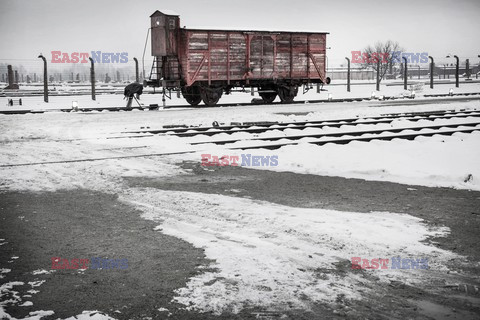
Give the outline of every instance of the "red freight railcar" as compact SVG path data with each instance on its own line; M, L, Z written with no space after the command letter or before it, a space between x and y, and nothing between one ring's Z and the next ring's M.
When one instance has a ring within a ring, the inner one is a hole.
M278 94L282 102L291 102L297 94L299 85L315 83L329 83L330 79L325 76L326 42L327 33L212 30L205 30L180 28L179 15L157 11L151 15L152 54L154 58L150 79L144 84L169 90L180 89L185 99L192 105L198 105L202 99L205 104L211 106L216 104L224 92L228 94L235 87L250 87L257 88L260 95L266 103L272 103Z

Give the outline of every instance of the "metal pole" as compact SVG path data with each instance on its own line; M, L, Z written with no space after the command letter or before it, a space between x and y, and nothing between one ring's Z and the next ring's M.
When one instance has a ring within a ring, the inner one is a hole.
M456 87L459 87L459 60L458 56L454 55L454 56L456 59Z
M153 28L149 28L147 32L147 33L144 49L142 59L142 78L145 79L145 71L144 60L146 48L147 47L148 37L150 33L150 29L152 29ZM157 73L158 75L158 72Z
M15 87L14 84L14 74L13 70L12 65L8 65L7 67L8 73L7 77L8 79L8 89L18 89L18 87Z
M406 57L402 57L402 58L404 61L404 90L407 90L407 78L408 74L407 67L407 61Z
M43 55L39 55L38 58L40 58L43 60L44 64L44 102L48 103L48 81L47 68L47 64L46 59Z
M139 71L138 62L137 58L134 57L133 59L135 62L136 79L136 82L139 83Z
M478 78L478 74L480 71L480 62L479 64L479 68L476 73L476 78ZM478 58L480 58L480 55L478 55Z
M348 92L352 91L350 89L350 59L347 57L344 58L346 59L348 63L347 76L347 92Z
M380 60L377 56L377 72L376 87L376 91L380 91Z
M470 79L470 66L469 59L466 59L466 73L467 79ZM23 74L22 76L22 82L23 80Z
M91 83L91 92L92 100L96 100L95 85L95 77L94 62L92 58L90 56L89 59L91 63L90 75Z
M433 57L429 56L429 59L431 59L430 70L430 88L433 89L434 87L433 81L434 73L434 61Z

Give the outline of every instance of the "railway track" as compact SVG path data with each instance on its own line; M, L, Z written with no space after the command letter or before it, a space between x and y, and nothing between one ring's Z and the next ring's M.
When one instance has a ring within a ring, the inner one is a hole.
M230 134L242 132L253 133L260 133L272 130L283 131L289 129L324 128L325 127L340 127L346 125L367 125L374 124L391 123L396 120L403 119L415 122L422 120L451 119L454 118L480 117L480 110L463 110L459 111L451 110L441 111L391 114L361 118L351 118L311 121L283 122L263 122L239 123L221 126L197 127L176 127L157 129L150 129L121 132L125 134L143 134L147 133L154 134L167 134L183 137L191 137L199 135L213 136L217 134L224 133Z
M306 143L321 146L329 143L338 144L347 144L355 141L360 142L367 142L375 140L386 141L390 141L395 139L412 140L418 137L431 137L437 135L450 136L456 133L471 133L476 131L480 131L480 122L475 123L455 124L424 127L391 129L373 131L353 132L347 132L332 134L317 135L315 138L335 138L333 139L318 139L314 141L309 141ZM192 148L192 150L187 150L175 152L153 153L118 156L91 158L75 159L52 161L25 163L6 164L0 165L0 168L56 164L103 161L110 160L116 160L137 158L158 157L199 152L203 151L202 149ZM226 149L233 150L267 149L272 150L278 149L285 146L298 145L301 141L295 141L275 143L276 138L270 139L273 143L256 145L234 146L226 147ZM297 140L308 137L312 137L312 135L301 135L303 136L285 137L281 137L282 139ZM401 132L408 130L415 131L414 133L410 133ZM258 140L269 141L268 137L267 139L252 139L253 141ZM428 132L420 132L426 129L435 130ZM365 134L375 134L372 136L363 137ZM448 130L440 130L443 128L455 128ZM201 144L199 143L192 143L192 146ZM460 127L471 127L467 129L463 129ZM391 134L391 132L399 132L396 134ZM226 144L222 142L218 144Z
M192 135L183 135L189 130L195 130L195 135L205 134L206 130L219 128L217 127L187 128L174 128L162 129L161 134L178 136L185 140L185 144L191 146L180 151L138 154L128 154L102 157L26 163L6 164L0 165L0 167L11 167L97 161L165 156L199 152L206 151L211 147L207 144L221 145L228 150L268 149L273 150L281 147L308 143L320 146L330 143L337 144L346 144L356 141L367 142L375 140L390 141L395 139L412 140L418 137L431 137L436 135L449 136L458 133L471 133L480 130L480 121L461 122L437 124L425 126L407 126L403 127L375 128L367 130L340 130L336 132L329 132L260 137L254 135L260 129L264 132L272 130L287 129L321 128L317 126L333 127L365 125L387 124L398 119L414 122L421 120L433 121L438 119L442 120L463 119L470 116L475 119L480 117L480 110L467 110L457 111L450 110L442 111L395 114L388 114L376 117L339 119L316 121L306 121L291 123L247 123L242 130L252 134L249 138L196 141L189 141ZM122 136L105 138L127 138L162 137L159 133L155 134L130 136L131 132L124 132ZM234 126L225 126L214 134L237 132L238 125ZM160 130L144 130L135 132L157 132ZM298 126L290 126L294 123ZM251 128L252 132L246 131Z
M314 141L307 141L311 144L324 145L328 143L341 144L346 144L355 141L361 141L368 142L374 140L384 140L403 139L412 140L419 136L429 137L436 135L451 135L455 133L470 133L476 131L480 131L480 122L473 123L447 124L434 126L408 127L392 129L386 129L359 131L340 132L320 134L309 134L289 136L270 137L262 138L252 138L247 141L255 141L301 140L307 138L313 138L317 139L326 138L340 138L342 139L329 139ZM276 144L265 144L253 146L236 146L231 149L255 149L259 148L276 149L287 145L298 144L298 142L285 142ZM230 140L192 142L191 145L211 144L222 145L232 144L243 141L245 139L234 139ZM458 128L454 130L439 130L443 128ZM419 132L426 129L435 131L432 132ZM401 133L404 131L415 131L415 133ZM460 127L473 127L468 129L457 129ZM394 134L382 135L385 133L400 133ZM367 137L361 137L364 135L372 135ZM342 138L347 136L349 138Z
M224 126L198 127L188 127L184 126L180 127L172 127L160 129L146 129L122 132L118 135L106 137L107 140L118 139L139 138L152 137L159 134L166 134L181 137L193 137L198 135L213 136L222 133L230 134L242 132L251 133L259 133L266 132L271 130L284 131L288 129L294 129L321 128L325 127L336 128L347 125L364 125L387 124L399 119L415 122L422 120L451 119L456 118L480 117L480 110L465 110L461 111L449 110L444 111L422 112L395 114L389 114L377 117L355 118L338 119L332 120L310 121L288 122L281 123L277 122L254 122ZM96 138L55 139L51 141L60 142L90 140L98 140L104 138L99 137Z
M307 100L300 100L285 104L278 102L274 102L267 105L308 104L315 103L336 103L349 102L376 101L380 103L380 106L389 106L399 104L416 104L420 105L424 104L443 103L449 103L453 101L463 101L480 100L480 92L478 93L465 93L449 94L423 95L428 99L411 99L407 97L394 97L384 96L381 100L369 98L349 98L329 99ZM214 107L200 105L193 107L190 104L184 105L161 106L158 104L135 106L129 109L124 106L104 107L80 107L75 112L97 112L106 111L113 112L138 110L143 111L154 111L160 108L165 109L194 109L207 108L226 107L257 106L266 105L265 103L258 103L247 102L243 103L230 103L218 104ZM73 108L59 108L57 109L33 110L34 109L0 110L0 114L8 115L27 114L40 114L48 112L73 112ZM447 100L438 99L446 97L452 98Z
M271 149L276 149L283 146L300 144L302 140L309 144L324 145L328 143L341 144L346 144L353 141L363 141L382 140L387 141L395 139L401 139L412 140L418 137L430 137L436 135L452 135L456 133L469 133L480 130L480 121L446 123L424 126L389 127L380 129L376 128L368 130L355 130L320 133L300 133L302 129L312 128L321 129L326 127L337 128L344 126L354 127L360 125L390 124L397 120L403 120L414 123L420 121L451 120L469 118L480 118L480 110L468 110L456 111L450 110L448 111L440 111L398 114L389 114L380 116L363 118L353 118L313 121L289 122L281 123L273 122L237 124L233 125L191 128L169 128L157 130L147 130L123 132L127 134L133 133L138 134L149 133L153 135L164 134L187 138L198 136L207 136L211 137L220 134L248 133L253 135L249 137L225 139L219 140L209 139L202 141L187 141L192 146L196 146L212 144L224 146L228 149L256 149L260 148ZM253 134L271 131L284 131L288 129L298 130L300 134L257 137ZM244 145L237 145L243 141Z

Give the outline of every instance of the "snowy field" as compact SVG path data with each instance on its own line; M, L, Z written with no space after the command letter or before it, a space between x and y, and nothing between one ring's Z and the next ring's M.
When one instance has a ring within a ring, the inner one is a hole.
M278 156L278 166L251 167L257 169L403 183L414 192L416 185L474 190L480 190L480 132L455 134L451 136L420 137L412 141L400 140L364 142L353 142L345 145L329 144L318 146L309 143L310 137L276 150L258 149L246 151L228 149L237 146L250 146L251 140L225 146L209 144L192 145L191 143L213 139L242 139L246 133L182 138L164 134L133 137L121 132L173 125L210 126L214 120L227 125L232 122L330 120L397 113L445 110L480 110L480 101L451 101L443 99L441 103L415 105L409 104L388 105L379 101L258 106L246 106L231 108L171 109L152 111L72 113L50 112L42 114L0 115L0 190L45 191L84 188L119 194L122 200L144 211L143 218L160 222L157 231L183 239L204 250L207 257L214 260L216 269L191 279L186 287L178 290L175 301L195 311L236 312L247 306L260 306L275 310L287 304L308 310L310 301L332 302L340 295L350 299L363 299L354 289L356 285L366 280L358 275L317 277L314 270L332 268L336 263L348 261L354 256L383 257L429 257L431 272L426 275L419 270L372 270L381 282L398 281L419 285L434 278L445 277L446 261L463 258L428 244L424 239L448 235L448 228L427 226L422 220L404 213L365 213L289 207L251 199L189 192L165 191L148 188L126 188L124 177L162 177L193 174L177 165L183 161L201 162L202 153L220 156L246 153L263 156ZM477 119L469 117L458 119L414 122L400 119L387 124L296 129L256 134L255 138L373 129L400 128L457 123L476 123ZM74 100L81 106L92 106L87 96L73 97L52 97L50 107L68 107ZM101 96L96 103L103 106L117 106L125 102L121 96ZM41 97L24 98L24 104L36 109L46 109ZM353 87L351 97L367 97L371 91L369 86ZM480 92L480 84L464 85L454 92ZM400 95L404 92L401 86L385 87L384 95ZM347 96L344 86L331 86L333 97ZM431 91L424 88L424 93L449 93L450 85L442 85ZM250 95L242 96L235 94L224 98L222 102L252 99ZM15 283L2 285L2 290L13 290ZM154 96L144 95L142 101L151 103ZM171 104L184 104L183 100L173 100ZM15 303L26 303L20 297ZM1 98L0 103L3 108L5 98Z
M258 142L239 142L223 147L210 144L190 145L193 143L246 138L250 137L248 133L220 134L211 137L200 135L190 138L182 138L166 135L154 135L150 137L111 139L122 136L122 132L146 129L160 129L165 125L211 126L214 121L227 125L233 122L268 121L289 122L311 120L330 120L361 117L378 116L382 114L444 110L480 110L480 101L459 102L442 99L440 104L410 105L383 106L389 101L370 101L351 103L332 103L192 109L172 109L153 111L70 113L66 114L58 112L30 115L0 115L0 138L4 144L0 160L3 165L25 163L111 157L135 156L153 154L195 151L194 153L168 157L116 160L100 162L100 168L110 167L114 163L111 173L113 177L132 174L143 175L162 174L158 167L149 168L148 163L162 161L201 160L201 154L224 155L238 155L245 152L227 149L262 144ZM458 133L451 136L418 137L413 141L393 141L353 142L346 145L329 144L322 146L308 144L311 138L300 139L296 145L283 147L277 150L258 149L247 152L253 155L278 156L278 166L268 166L261 169L358 178L429 186L448 187L480 190L480 167L477 162L480 158L479 132L468 134ZM477 121L475 117L450 120L440 119L433 121L420 120L416 122L400 119L388 124L345 126L338 128L316 128L276 130L258 134L253 138L275 137L396 128L404 128L457 123L473 123ZM52 186L31 178L39 174L39 169L60 172L55 167L63 164L52 166L37 166L0 169L7 172L3 182L11 187L20 186L24 183L40 190L72 186L70 181L61 183L62 174L55 174L55 181ZM466 85L462 92L480 92L480 84ZM90 163L68 164L67 169L76 164L92 171ZM243 94L236 94L227 98L249 99ZM402 87L395 87L398 93L402 92ZM449 87L445 86L442 90L448 92ZM117 102L124 101L117 95ZM82 185L79 180L73 186ZM364 87L363 96L368 91ZM281 140L274 143L290 141ZM30 99L42 100L38 97Z

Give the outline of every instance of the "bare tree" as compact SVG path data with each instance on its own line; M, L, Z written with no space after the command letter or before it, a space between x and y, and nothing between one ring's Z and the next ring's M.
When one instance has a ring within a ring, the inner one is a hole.
M374 46L369 45L358 55L357 53L356 60L358 64L359 62L362 68L371 68L376 71L379 64L380 68L380 81L384 78L386 73L393 73L393 67L397 64L401 64L401 53L403 49L398 43L391 40L384 42L376 42Z

